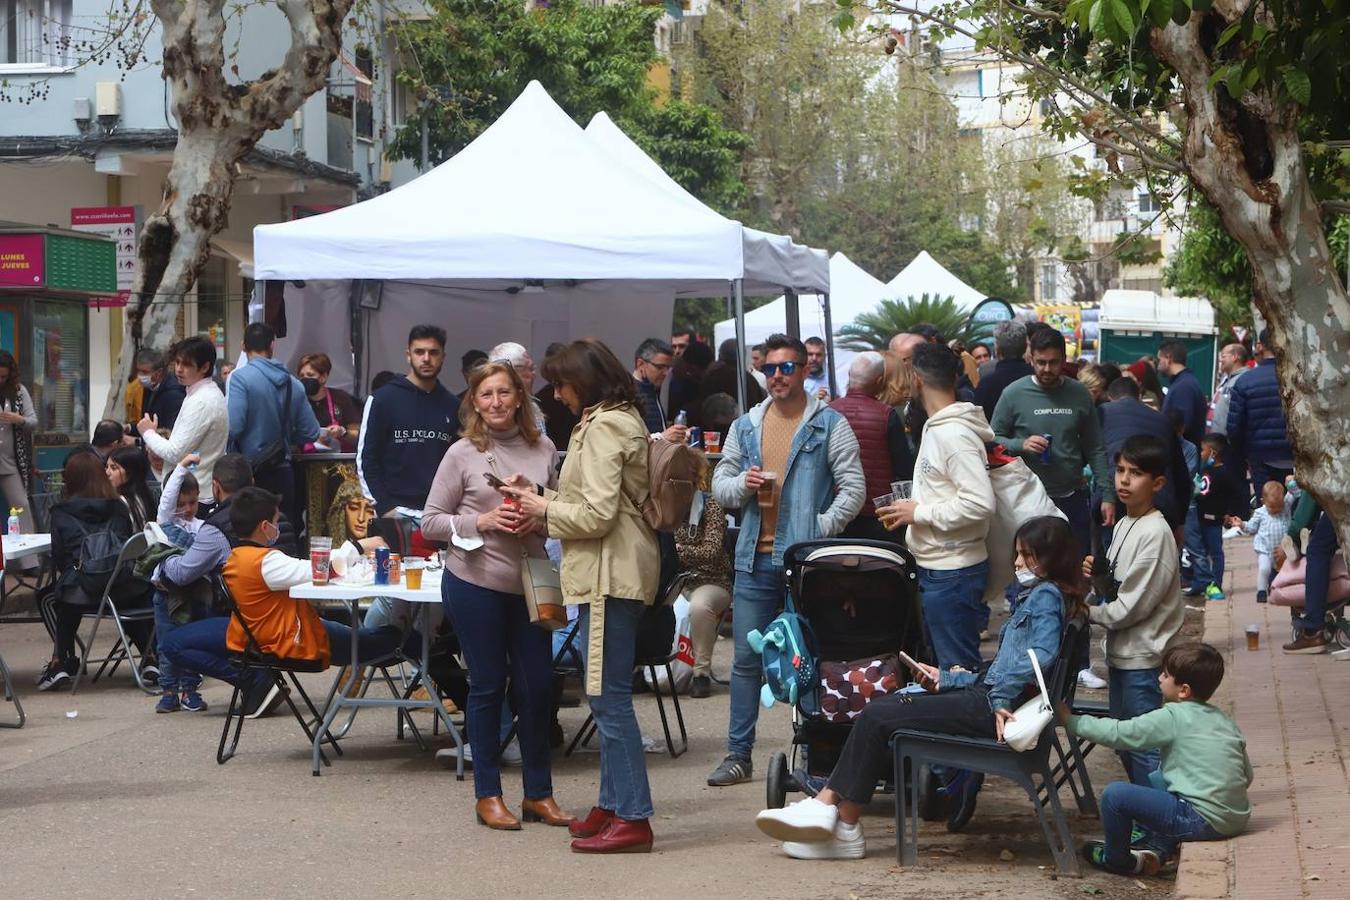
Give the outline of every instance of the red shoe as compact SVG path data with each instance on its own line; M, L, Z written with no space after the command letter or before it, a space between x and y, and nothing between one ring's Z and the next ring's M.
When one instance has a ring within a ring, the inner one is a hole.
M602 832L614 817L614 812L597 806L592 808L584 819L574 820L568 827L569 833L575 838L591 838Z
M647 853L651 851L653 843L653 834L648 820L626 820L615 816L604 830L592 837L574 840L571 845L572 852L601 854L608 853Z

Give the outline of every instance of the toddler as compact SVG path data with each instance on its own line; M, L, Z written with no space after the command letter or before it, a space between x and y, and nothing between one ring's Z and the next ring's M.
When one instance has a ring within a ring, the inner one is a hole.
M1262 504L1245 523L1237 516L1229 517L1228 524L1249 535L1255 535L1253 545L1258 559L1257 593L1256 598L1258 603L1265 603L1273 568L1273 557L1289 527L1291 512L1286 500L1285 485L1275 481L1267 481L1262 488Z

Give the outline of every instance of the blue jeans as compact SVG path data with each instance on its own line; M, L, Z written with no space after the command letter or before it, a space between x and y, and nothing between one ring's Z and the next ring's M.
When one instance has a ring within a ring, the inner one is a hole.
M1225 564L1222 533L1223 529L1222 523L1214 523L1201 520L1199 526L1206 568L1209 576L1208 580L1203 582L1198 578L1198 567L1193 566L1197 576L1192 583L1193 587L1198 584L1202 586L1212 584L1222 588Z
M226 637L230 617L214 617L196 621L176 627L160 641L161 665L166 660L180 671L190 671L215 678L235 686L239 685L242 672L227 656Z
M394 625L383 625L370 628L362 628L357 631L359 663L363 667L391 654L404 642L402 630ZM321 620L328 635L330 647L330 662L335 665L348 665L351 661L351 628L344 624L327 620ZM420 640L410 634L409 641L409 651L414 644L419 649L410 654L414 656L420 652Z
M1312 529L1304 552L1306 557L1305 570L1305 600L1304 613L1297 623L1305 632L1318 633L1324 628L1328 593L1329 589L1331 560L1339 546L1339 538L1332 520L1323 511Z
M750 648L746 635L753 630L763 630L784 606L785 588L783 567L774 565L770 554L756 553L751 573L737 572L733 588L733 629L734 653L730 689L730 712L727 747L728 753L750 759L754 744L763 676L761 656Z
M1133 873L1133 863L1130 851L1133 824L1138 823L1145 832L1144 846L1157 850L1164 860L1174 856L1180 843L1187 841L1209 841L1225 839L1186 800L1164 789L1125 782L1113 782L1106 787L1101 796L1100 814L1105 836L1106 863L1118 871Z
M1163 699L1158 681L1159 668L1127 670L1111 666L1108 671L1109 709L1111 717L1122 720L1130 719L1162 707ZM1159 768L1160 754L1157 748L1145 751L1122 751L1118 752L1128 778L1134 785L1149 786L1151 774Z
M626 820L642 820L650 818L654 811L650 790L641 735L632 703L632 684L638 625L646 608L640 601L610 597L605 600L603 644L602 687L600 695L587 698L600 736L600 785L597 805ZM584 655L588 650L592 608L586 604L580 611L579 647Z
M980 632L989 618L988 608L983 601L989 566L987 560L968 567L946 571L920 568L919 575L925 630L940 669L959 665L973 672L981 665Z
M1190 561L1191 579L1189 590L1192 594L1202 593L1204 589L1212 580L1208 557L1202 533L1198 510L1193 504L1188 510L1184 528L1184 545Z
M1251 476L1252 496L1259 502L1265 483L1269 481L1275 481L1283 485L1292 472L1292 468L1276 467L1261 461L1249 460L1249 465Z
M184 626L174 622L168 612L167 598L163 592L156 588L152 597L158 655L159 685L164 693L194 692L199 689L202 678L201 674L193 670L180 667L165 651L165 642L169 635L179 628ZM200 610L193 610L193 619L199 618Z
M442 581L442 604L457 634L468 668L470 685L466 716L474 764L475 793L478 799L501 796L500 751L503 723L509 728L509 716L502 715L509 677L523 763L523 786L525 798L537 800L552 797L549 733L551 719L552 673L549 632L530 624L523 596L482 588L445 571Z

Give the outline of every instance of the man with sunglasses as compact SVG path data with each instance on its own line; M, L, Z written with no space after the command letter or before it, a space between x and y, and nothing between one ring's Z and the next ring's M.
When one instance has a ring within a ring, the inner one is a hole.
M713 474L712 495L725 510L741 509L741 527L734 554L735 579L733 597L734 658L730 698L730 717L726 758L708 778L709 786L726 786L749 781L762 678L760 658L749 646L746 635L752 630L763 630L784 604L783 552L794 543L839 535L864 505L865 483L856 436L844 416L819 398L805 392L807 349L799 339L776 333L766 341L760 370L766 378L769 398L735 420L723 441L723 455Z
M668 420L660 398L660 391L670 373L673 363L673 350L669 344L657 338L648 338L639 345L635 354L635 362L632 374L636 384L638 394L643 400L642 415L647 428L652 437L683 443L687 436L687 427L683 425L666 426Z

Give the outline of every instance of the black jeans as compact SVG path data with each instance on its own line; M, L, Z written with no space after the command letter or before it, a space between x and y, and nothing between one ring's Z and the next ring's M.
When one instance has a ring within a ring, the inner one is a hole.
M994 715L989 703L987 686L981 684L937 694L908 694L888 695L871 701L856 720L828 782L828 787L845 799L860 804L866 804L871 800L879 781L890 773L892 756L889 743L892 732L902 728L973 737L996 738Z
M47 593L39 599L39 612L53 641L53 656L65 663L76 658L75 641L84 614L95 614L98 610L100 599L91 597L76 585L64 589L58 588ZM142 619L125 622L124 627L130 640L142 654L154 655L154 648L150 642L154 621ZM141 596L114 601L122 612L151 606L151 596L148 592Z

